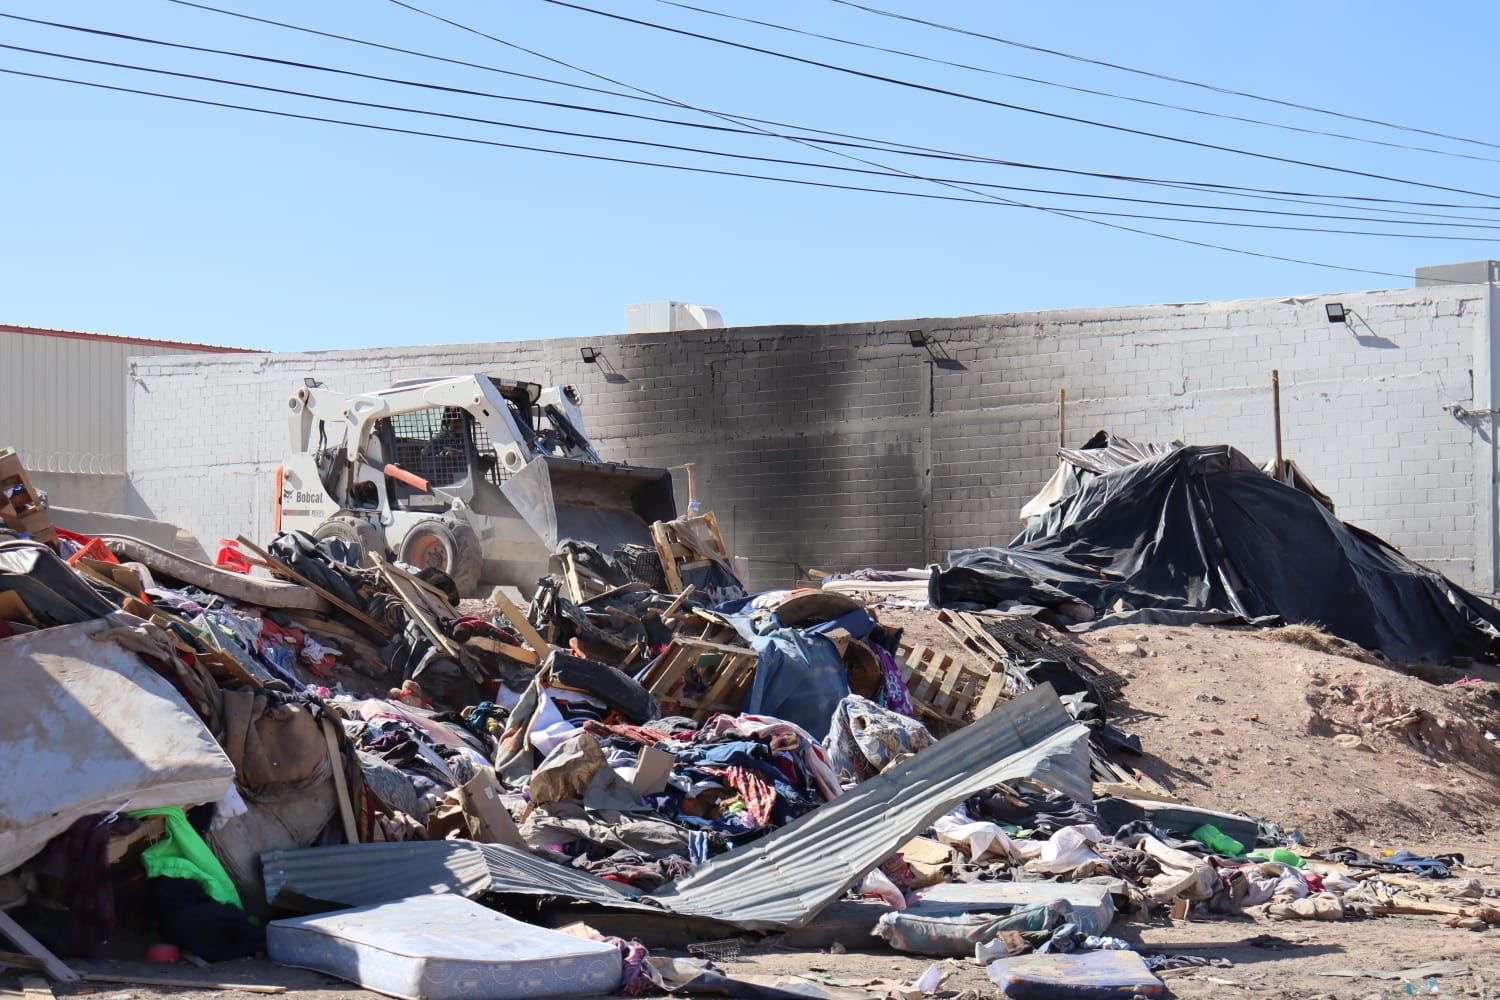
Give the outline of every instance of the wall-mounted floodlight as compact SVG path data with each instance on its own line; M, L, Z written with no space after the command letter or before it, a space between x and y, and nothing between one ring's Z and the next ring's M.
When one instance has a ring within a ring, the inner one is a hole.
M1328 321L1333 324L1346 324L1348 321L1348 314L1343 304L1338 302L1332 302L1325 305L1325 309Z
M580 355L583 362L587 364L592 364L597 363L600 353L595 347L590 346L580 347Z
M914 348L926 348L929 341L925 332L920 330L910 330L909 335L910 344Z

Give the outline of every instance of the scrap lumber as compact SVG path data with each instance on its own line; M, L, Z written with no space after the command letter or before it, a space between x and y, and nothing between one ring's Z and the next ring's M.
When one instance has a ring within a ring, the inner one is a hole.
M284 986L238 983L213 980L166 977L158 977L88 972L81 977L87 982L170 987L211 990L238 991L262 994L279 994L287 992L288 988Z
M336 723L326 715L321 721L321 726L326 743L332 769L337 801L346 840L350 844L360 843L344 767L344 759L334 727Z
M24 952L41 962L48 976L59 982L75 982L79 980L79 975L57 957L4 911L0 909L0 932Z
M680 592L685 589L682 573L718 562L732 578L739 579L734 567L734 557L725 542L714 511L707 511L700 515L685 516L672 521L657 521L652 524L651 532L670 592ZM699 542L704 538L708 539L706 547Z
M236 540L263 562L275 574L293 582L303 585L369 628L383 640L389 640L393 635L391 630L362 611L310 580L240 534Z
M542 659L551 653L553 646L543 638L517 606L505 595L502 589L497 587L493 592L491 602L500 612L520 635L525 643Z
M753 681L760 654L748 648L678 636L648 669L642 680L654 699L692 710L692 717L700 723L716 712L736 710ZM707 688L701 699L676 694L693 669ZM720 657L717 665L704 662L710 656Z
M422 591L411 585L413 578L375 553L371 553L370 557L374 566L390 586L398 598L411 613L419 626L437 646L452 658L457 659L462 655L458 645L437 627L434 621L433 608L424 598Z

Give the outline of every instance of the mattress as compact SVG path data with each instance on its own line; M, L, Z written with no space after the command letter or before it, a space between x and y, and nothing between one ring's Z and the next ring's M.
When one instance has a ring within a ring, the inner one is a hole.
M592 995L614 992L622 979L622 957L616 945L584 939L517 921L455 894L421 896L324 914L273 921L267 927L267 954L276 963L319 971L380 993L411 1000L510 1000L514 998Z
M912 914L935 916L963 913L1007 912L1044 904L1060 899L1068 901L1073 908L1080 926L1087 934L1104 935L1116 915L1113 900L1106 886L1090 883L1039 882L995 882L943 883L918 891L909 909Z

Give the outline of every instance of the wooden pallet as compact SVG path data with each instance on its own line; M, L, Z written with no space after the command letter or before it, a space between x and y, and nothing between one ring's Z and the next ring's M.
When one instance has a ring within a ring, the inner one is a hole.
M923 644L900 648L904 658L903 675L914 707L919 714L949 725L962 726L992 710L1006 691L1004 675L948 653L939 652Z
M702 568L717 562L733 575L733 556L725 542L715 514L710 511L696 516L685 516L672 521L653 523L651 532L670 592L677 593L684 590L683 572ZM710 541L707 548L701 548L697 539L705 536Z
M56 530L47 515L40 493L35 489L19 456L13 449L2 449L0 453L0 524L11 530L25 533L42 542L53 545L57 539Z
M700 723L719 712L738 713L753 681L759 654L744 647L678 636L649 667L641 680L663 711L672 706Z

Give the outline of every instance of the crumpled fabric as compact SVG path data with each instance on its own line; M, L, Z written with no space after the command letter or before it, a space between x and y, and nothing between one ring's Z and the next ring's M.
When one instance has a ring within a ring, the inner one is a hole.
M873 932L897 951L940 957L972 955L981 962L1029 950L1049 938L1057 927L1074 921L1074 910L1067 900L1056 900L1005 914L969 913L939 916L912 910L882 914Z
M869 872L862 881L858 890L860 895L877 897L899 912L907 909L907 902L904 894L881 869L877 868Z
M1307 880L1294 868L1274 862L1267 862L1259 864L1243 865L1230 872L1226 878L1229 902L1238 907L1246 908L1272 902L1286 902L1306 897L1310 891Z
M877 643L869 643L882 667L882 677L881 700L885 708L909 717L914 716L914 710L900 665L890 651Z
M136 820L153 816L161 816L165 824L165 837L145 849L141 855L142 866L150 878L186 878L198 883L211 900L242 909L241 898L233 882L217 857L195 830L181 807L162 807L136 810L127 814Z
M970 862L978 862L985 858L991 857L1011 862L1017 862L1039 857L1044 849L1042 843L1033 841L1015 841L996 824L971 819L964 808L960 807L936 820L932 826L940 843L966 850Z
M533 804L540 805L565 800L581 798L596 774L607 765L599 742L589 733L578 732L551 751L543 762L533 772L526 788L528 797Z
M690 874L693 867L688 858L676 856L652 859L643 857L631 851L619 850L604 858L591 858L584 854L573 860L573 866L600 876L604 880L632 886L644 892L652 892L664 885Z
M804 768L825 800L833 800L844 792L826 751L807 731L794 723L772 717L746 713L736 716L721 713L711 717L699 728L694 743L716 743L732 737L766 742L773 750L791 750L797 753Z
M840 702L834 711L828 733L822 744L835 768L842 774L848 774L860 781L873 777L903 755L916 753L930 746L934 741L929 731L921 723L855 694L850 694Z
M1092 803L1080 803L1063 793L1044 789L1012 789L1007 786L999 786L996 790L973 797L969 800L971 814L977 818L1037 831L1046 836L1066 827L1091 824L1100 825Z
M564 800L536 807L520 826L520 831L528 846L534 849L555 848L581 841L607 851L623 848L650 858L661 858L673 855L696 858L687 829L657 817L606 810L586 810L582 804L572 800Z
M827 637L810 635L798 629L784 628L770 633L758 648L759 654L753 683L745 705L746 712L782 718L798 725L818 739L827 734L832 716L839 703L850 694L846 668L835 644Z
M1274 902L1267 905L1264 913L1270 920L1304 920L1339 921L1345 917L1345 908L1342 901L1331 893L1322 893L1286 902Z
M236 783L245 797L253 801L285 796L330 779L331 771L327 744L319 720L312 710L292 697L266 689L239 688L223 690L223 748L235 766Z
M1142 835L1135 846L1146 853L1161 866L1162 873L1152 878L1146 889L1146 896L1154 902L1168 902L1181 896L1195 902L1211 899L1222 884L1219 876L1213 867L1196 856L1171 847L1151 835Z
M1109 871L1109 866L1093 849L1094 845L1106 839L1097 827L1091 824L1068 827L1055 832L1042 847L1038 855L1026 864L1027 870L1040 873L1055 874L1074 872L1086 866L1097 866L1097 871ZM1096 873L1092 869L1088 874Z

